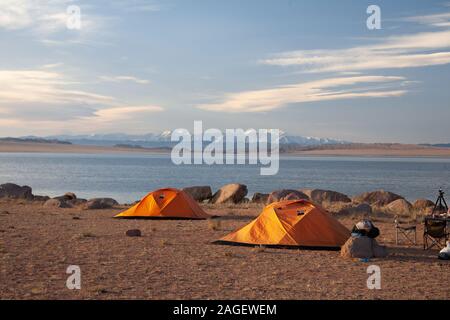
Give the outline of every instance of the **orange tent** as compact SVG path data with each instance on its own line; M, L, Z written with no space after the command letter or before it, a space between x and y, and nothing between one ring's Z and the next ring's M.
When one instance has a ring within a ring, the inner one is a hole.
M183 191L171 188L166 188L154 191L145 196L140 202L127 210L115 216L115 218L138 218L183 219L205 219L211 217L206 213L205 213L192 197Z
M323 209L317 205L307 200L288 200L273 203L265 207L262 213L254 220L240 229L220 239L215 243L222 244L261 245L272 247L293 247L338 248L343 245L350 236L349 230L340 223Z

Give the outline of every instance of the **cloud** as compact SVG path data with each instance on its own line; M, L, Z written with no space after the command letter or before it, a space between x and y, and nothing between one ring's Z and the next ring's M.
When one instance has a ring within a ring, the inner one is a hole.
M59 104L79 103L88 104L111 104L116 100L112 97L70 88L70 85L77 84L60 73L50 71L38 70L0 70L0 83L3 83L0 87L0 104L11 103L36 103Z
M31 13L36 8L31 1L15 0L3 0L0 4L0 27L13 30L16 29L21 29L32 25L33 21L33 17Z
M162 4L147 0L129 0L127 1L114 1L110 2L113 6L121 10L121 11L130 12L157 12L163 10L164 7L167 7L167 4L163 5Z
M425 15L409 17L403 19L403 21L419 23L421 24L428 25L436 27L450 27L450 12L446 13L444 13L429 15ZM450 4L446 4L447 7L450 7Z
M144 79L140 79L136 77L132 76L101 76L98 78L102 81L109 82L114 82L119 83L117 82L131 81L140 84L148 84L151 82L148 80Z
M442 13L442 14L419 16L406 18L402 20L425 24L438 29L437 31L424 32L387 37L373 45L365 45L342 49L326 50L302 50L280 53L271 58L260 60L263 64L279 66L296 66L306 73L333 72L351 72L388 69L411 68L450 64L450 13Z
M109 108L101 109L96 111L92 117L85 117L84 120L92 120L90 119L99 120L105 122L116 121L120 120L121 121L133 119L137 117L141 117L147 114L151 113L151 114L164 111L163 107L152 105L147 105L143 106L130 106Z
M343 77L326 79L277 87L272 89L266 89L227 94L222 102L216 103L199 105L198 108L210 111L216 111L232 113L253 112L263 112L277 109L289 104L311 102L363 98L399 97L408 92L404 89L395 89L395 86L400 87L405 78L401 77L385 76L359 76L357 77ZM381 84L388 85L380 88L374 86L374 84ZM357 86L362 84L369 84L368 87Z
M125 125L131 128L146 127L151 116L155 113L165 111L162 107L154 105L135 105L115 97L81 89L83 83L75 80L63 73L55 71L53 66L59 64L51 64L44 68L25 70L0 70L0 106L1 124L8 124L8 131L17 128L29 128L35 130L62 130L69 129L77 131L114 128L119 125Z
M62 62L57 62L59 63L54 63L46 64L42 65L41 68L46 69L52 69L60 67L64 65Z
M37 40L44 44L64 44L85 43L87 37L98 36L99 32L108 24L111 18L103 16L90 13L91 5L79 5L81 13L81 29L71 30L67 29L67 23L71 17L71 13L66 12L70 6L79 4L71 0L51 0L47 1L25 0L2 0L0 3L0 27L9 31L13 31L24 30L28 32ZM54 39L58 37L63 39Z

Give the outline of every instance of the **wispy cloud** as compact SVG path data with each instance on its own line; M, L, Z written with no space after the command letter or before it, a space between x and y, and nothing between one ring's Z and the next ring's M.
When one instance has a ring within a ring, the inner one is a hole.
M55 44L65 44L84 43L89 38L97 36L109 23L112 18L102 15L92 13L92 6L86 4L80 5L81 13L81 29L69 30L66 25L71 15L67 11L69 6L79 4L71 0L53 0L47 1L25 0L2 0L0 3L0 27L9 31L25 30L34 36L34 38L44 44L54 45ZM57 38L62 35L63 41Z
M1 123L7 123L16 127L26 127L33 123L39 127L45 126L55 130L69 128L76 130L83 130L83 128L114 128L114 126L127 124L131 126L145 125L150 115L164 110L161 106L151 105L136 105L132 103L126 102L115 96L110 96L80 89L82 83L63 73L53 70L59 64L50 64L43 68L27 70L0 70L0 113L2 117Z
M375 44L358 46L342 49L301 50L281 53L271 58L262 60L263 64L279 66L300 68L301 73L331 73L336 75L319 80L289 85L284 85L273 88L233 93L227 93L220 102L198 105L200 109L213 111L228 112L261 112L273 110L291 104L297 104L309 102L364 98L400 97L408 92L407 87L417 81L408 80L403 77L361 75L374 70L397 69L441 65L450 63L450 29L446 29L446 23L450 21L450 14L442 14L409 18L414 22L425 23L439 30L387 37Z
M402 77L370 76L360 76L356 77L345 77L333 78L282 86L271 89L258 90L227 94L222 102L199 105L198 107L204 110L226 112L231 113L240 112L263 112L277 109L289 104L323 101L362 98L367 98L396 97L404 95L407 91L399 88L405 79ZM388 84L388 88L380 89L373 86L373 84ZM365 87L361 87L362 84L369 85Z
M271 58L260 60L262 64L282 66L295 66L308 73L329 72L346 72L421 67L450 64L450 12L438 14L417 16L405 18L400 20L428 25L437 30L412 34L392 36L382 39L375 45L365 45L342 49L326 50L302 50L280 53Z
M304 50L284 53L280 54L273 58L262 60L262 63L270 65L287 66L297 66L302 68L302 71L311 73L324 72L338 72L361 71L380 69L394 69L414 67L420 67L446 64L450 63L450 52L446 50L450 48L450 30L446 31L420 33L411 35L390 37L385 40L381 44L355 47L346 49L330 50Z
M448 13L444 13L429 15L424 15L409 17L402 20L404 21L413 22L422 24L426 25L430 25L436 27L450 27L450 12L446 12ZM450 3L445 6L450 7Z
M110 3L121 10L128 12L155 12L163 10L163 8L167 6L167 4L163 5L161 3L153 1L145 0L129 0L123 1L119 0L118 2L117 0Z
M128 106L122 107L106 108L98 110L94 112L93 116L85 117L84 120L99 120L103 122L119 121L123 121L145 116L147 114L151 114L164 111L162 107L154 105L146 105L144 106Z
M46 64L42 65L41 68L46 69L51 69L58 68L64 65L64 63L60 62L56 62L58 63L54 63Z
M52 71L36 70L0 70L0 82L3 84L0 87L0 103L17 103L30 102L54 104L76 103L95 104L110 104L114 101L113 97L101 95L89 92L72 89L69 85L76 83L64 76L60 73Z
M116 83L120 82L129 81L134 82L138 84L149 84L150 82L149 80L143 79L138 78L133 76L121 75L123 76L101 76L98 78L102 81L109 82L116 82Z

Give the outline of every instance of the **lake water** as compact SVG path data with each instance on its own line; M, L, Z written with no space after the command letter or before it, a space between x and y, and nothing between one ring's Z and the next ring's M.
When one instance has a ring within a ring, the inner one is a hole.
M246 184L250 195L256 192L268 192L282 188L316 188L334 190L351 195L378 189L385 189L402 195L411 200L425 197L435 201L438 188L442 187L450 193L450 159L436 158L371 158L349 157L281 157L279 174L272 176L260 176L259 166L240 165L206 166L175 166L167 155L129 154L72 154L2 153L0 157L0 183L11 182L32 187L34 194L57 196L69 191L74 192L80 197L86 198L97 197L112 197L123 203L137 200L153 189L164 187L175 187L179 188L196 185L209 185L215 190L224 184L236 182Z

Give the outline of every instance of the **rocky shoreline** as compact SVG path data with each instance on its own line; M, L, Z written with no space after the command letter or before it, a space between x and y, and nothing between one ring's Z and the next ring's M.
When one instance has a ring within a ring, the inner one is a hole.
M402 216L413 218L430 214L435 203L427 199L418 199L412 204L400 195L384 190L378 190L364 193L351 197L337 191L316 189L288 189L276 190L270 193L254 193L251 199L247 198L248 190L245 184L228 184L213 193L211 186L193 186L182 189L192 196L197 202L213 205L232 205L253 204L262 206L276 201L302 199L310 200L322 206L332 214L359 215L384 214ZM68 192L63 195L51 198L47 196L33 195L31 187L18 185L13 183L0 184L0 199L19 199L27 201L41 202L44 207L51 208L78 208L83 210L96 209L108 209L120 205L117 201L111 198L100 198L84 199L78 198L73 192ZM122 204L127 207L132 204Z

